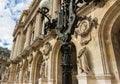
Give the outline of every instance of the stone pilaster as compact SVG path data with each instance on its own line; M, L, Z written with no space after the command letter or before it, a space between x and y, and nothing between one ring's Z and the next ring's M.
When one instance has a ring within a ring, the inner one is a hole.
M22 32L21 33L19 40L19 43L17 53L18 56L20 54L23 48L24 42L23 44L23 40L24 36Z
M36 19L35 23L36 21L35 26L35 38L39 36L40 34L42 22L41 18L41 14L39 12L36 17Z
M20 35L19 33L16 38L15 46L13 54L13 58L15 58L17 55L18 47L19 43L19 39Z
M31 23L27 29L26 35L26 39L24 47L25 48L30 45L31 37Z
M15 41L13 41L12 51L11 52L10 59L14 58L13 57L13 55L15 47Z

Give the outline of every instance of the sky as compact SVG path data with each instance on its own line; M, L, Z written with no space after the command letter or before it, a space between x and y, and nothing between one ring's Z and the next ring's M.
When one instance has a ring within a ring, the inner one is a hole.
M12 47L12 44L13 38L12 34L13 36L13 31L15 27L16 22L19 20L20 15L21 15L23 10L28 8L32 0L0 0L0 47L4 47L10 49L11 51Z

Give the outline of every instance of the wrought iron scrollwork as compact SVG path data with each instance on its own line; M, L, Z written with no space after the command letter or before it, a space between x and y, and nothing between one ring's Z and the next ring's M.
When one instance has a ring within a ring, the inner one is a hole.
M73 34L75 27L76 23L77 25L77 21L76 16L77 18L76 13L76 9L75 0L72 0L68 1L64 1L62 7L60 9L58 16L58 22L56 30L56 32L58 36L58 38L64 42L67 42L71 40L71 34Z

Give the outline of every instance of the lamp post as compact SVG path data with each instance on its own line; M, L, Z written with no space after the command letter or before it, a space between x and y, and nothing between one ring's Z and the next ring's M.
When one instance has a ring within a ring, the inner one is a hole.
M72 84L72 65L71 60L72 44L70 43L71 41L71 35L73 34L77 24L78 20L82 20L82 17L78 17L76 11L77 13L77 7L78 9L77 4L79 3L83 3L85 2L87 6L91 1L95 2L95 6L99 1L100 3L100 0L63 0L63 3L61 3L57 19L53 19L49 18L46 14L49 12L50 6L50 1L48 0L42 0L40 4L40 8L39 12L49 20L47 21L49 22L45 23L45 27L44 30L47 34L47 29L53 29L53 27L56 31L56 33L60 41L61 39L62 43L60 50L62 55L62 66L61 64L62 68L62 84Z

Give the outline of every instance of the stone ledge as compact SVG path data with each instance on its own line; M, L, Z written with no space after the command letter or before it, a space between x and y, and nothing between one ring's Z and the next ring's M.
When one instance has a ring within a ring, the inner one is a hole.
M77 78L80 79L88 78L91 79L96 79L99 80L97 79L102 80L104 79L107 80L111 79L111 75L93 75L81 74L82 75L77 75Z

